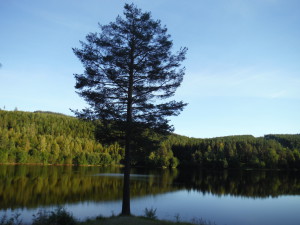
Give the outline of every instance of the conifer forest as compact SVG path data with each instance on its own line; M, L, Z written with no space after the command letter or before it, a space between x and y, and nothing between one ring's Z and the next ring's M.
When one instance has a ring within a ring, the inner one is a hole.
M103 144L97 137L97 124L93 122L81 120L77 118L57 113L38 111L34 112L10 111L0 110L0 163L39 164L62 164L85 165L100 165L104 166L113 165L122 165L124 158L124 149L121 141L116 141L110 144ZM300 169L300 134L281 135L279 134L270 134L263 137L254 137L250 135L231 136L203 139L186 137L171 133L163 138L150 137L161 141L158 146L154 148L150 148L146 145L142 148L133 149L131 162L132 166L159 168L195 166L195 167L216 168L255 168L278 169Z

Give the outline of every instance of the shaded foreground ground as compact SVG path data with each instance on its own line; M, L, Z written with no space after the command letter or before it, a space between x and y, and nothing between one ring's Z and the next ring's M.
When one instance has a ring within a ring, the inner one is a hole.
M125 217L121 216L119 217L103 218L94 220L90 220L79 224L84 225L176 225L191 225L191 223L183 223L166 221L150 219L144 217L124 216ZM205 223L199 223L199 225L205 225Z

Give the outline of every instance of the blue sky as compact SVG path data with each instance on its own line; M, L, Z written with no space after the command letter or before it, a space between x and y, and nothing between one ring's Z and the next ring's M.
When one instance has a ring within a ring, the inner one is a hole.
M80 47L79 40L84 40L87 33L98 31L98 23L105 24L115 20L117 14L122 15L124 3L134 3L144 11L151 11L154 19L160 19L163 25L167 26L174 42L174 52L182 46L189 48L186 61L182 64L186 67L186 75L181 87L177 91L175 98L190 103L178 117L170 118L176 133L188 136L202 138L232 135L250 134L256 136L273 133L300 133L300 0L194 0L183 1L165 0L135 0L131 1L113 0L0 0L0 64L0 108L10 110L18 109L24 111L47 110L73 115L68 108L81 109L85 106L84 101L75 93L73 73L82 73L83 67L72 51L72 47Z

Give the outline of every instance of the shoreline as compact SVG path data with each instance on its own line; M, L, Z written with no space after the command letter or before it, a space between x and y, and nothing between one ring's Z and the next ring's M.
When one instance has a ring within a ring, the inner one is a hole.
M196 224L203 225L217 225L214 223L208 222L201 219L199 221L195 220L195 223L182 221L182 222L179 220L175 222L171 221L157 219L155 218L151 218L143 216L136 216L133 215L129 216L121 216L103 217L99 217L91 219L87 219L86 221L80 222L79 221L79 225L192 225Z

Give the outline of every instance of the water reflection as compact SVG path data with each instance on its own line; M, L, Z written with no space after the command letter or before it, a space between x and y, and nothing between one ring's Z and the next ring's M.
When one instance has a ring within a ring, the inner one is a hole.
M212 171L204 170L182 170L179 175L173 181L179 188L183 188L189 190L195 190L204 194L209 193L220 196L226 195L255 198L277 197L283 195L300 195L300 173L295 171L256 171L252 170L248 171L242 170L216 170Z
M40 206L61 205L82 202L99 202L120 200L122 196L122 188L123 184L122 175L122 170L118 168L82 167L46 166L27 166L23 165L15 166L0 165L0 209L29 208L35 208ZM151 195L155 195L182 190L193 190L204 194L240 196L244 197L257 198L276 197L282 195L300 195L300 178L299 173L295 172L261 171L241 171L239 170L219 171L193 170L159 170L155 171L139 170L132 171L131 188L131 196L134 198Z
M114 174L120 174L123 172L118 168L82 167L46 166L27 166L23 165L13 166L0 165L0 209L17 208L34 208L39 206L56 205L88 201L96 202L117 200L121 199L123 183L122 176L114 176ZM133 198L150 194L157 194L171 191L176 189L172 187L172 181L177 175L177 171L165 171L156 176L152 174L148 175L144 173L148 172L143 170L144 176L133 176L131 180L131 195ZM112 176L101 176L101 174L109 174L112 173Z

